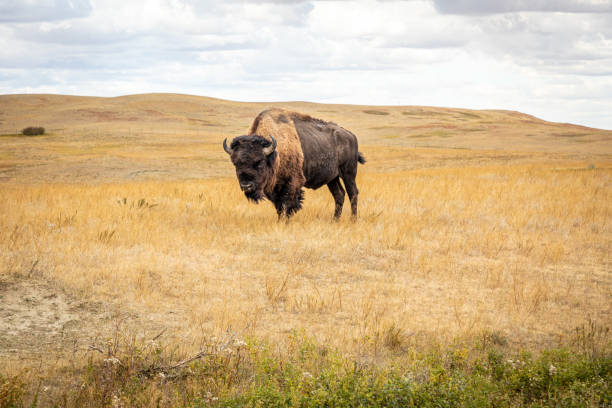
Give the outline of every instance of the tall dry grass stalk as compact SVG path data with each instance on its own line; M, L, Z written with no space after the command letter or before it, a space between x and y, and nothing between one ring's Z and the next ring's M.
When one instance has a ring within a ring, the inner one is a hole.
M379 355L412 344L443 343L484 332L497 334L516 346L535 348L557 342L588 319L609 323L612 317L611 303L612 184L610 169L560 170L544 165L425 170L382 174L362 174L357 181L361 191L359 220L350 221L347 207L341 221L332 222L333 202L327 190L307 191L304 209L287 223L278 221L270 203L249 204L232 179L173 182L140 182L100 185L2 185L0 205L0 279L37 274L88 300L112 304L155 320L194 341L205 333L220 333L228 328L272 340L293 329L304 330L321 342L353 355Z

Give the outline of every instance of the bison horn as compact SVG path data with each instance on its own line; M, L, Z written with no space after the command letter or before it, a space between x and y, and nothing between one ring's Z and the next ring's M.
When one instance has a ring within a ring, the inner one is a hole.
M233 153L233 150L227 146L226 141L228 139L224 139L223 143L223 147L226 152L230 155Z
M263 153L267 156L271 154L275 151L277 145L276 141L272 135L269 135L272 141L272 145L264 148L263 151Z

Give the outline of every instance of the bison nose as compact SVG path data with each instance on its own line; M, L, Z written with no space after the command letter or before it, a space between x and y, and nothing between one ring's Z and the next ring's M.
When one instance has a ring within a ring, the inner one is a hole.
M246 183L240 183L240 185L241 189L245 192L249 192L254 190L254 184L250 182Z

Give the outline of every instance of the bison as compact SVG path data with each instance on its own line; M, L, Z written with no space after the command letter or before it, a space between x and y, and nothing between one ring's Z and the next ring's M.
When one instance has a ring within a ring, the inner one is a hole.
M260 113L254 120L249 129L248 134L234 138L228 147L226 138L223 142L224 150L228 153L235 168L240 187L248 199L256 203L265 198L271 201L275 206L279 219L284 215L288 218L302 208L303 194L303 187L314 189L327 185L335 201L334 218L340 217L344 201L345 191L340 181L342 179L350 200L353 218L357 215L358 189L355 181L358 163L365 163L364 157L358 150L358 143L355 135L337 124L314 118L304 114L280 109L269 109Z

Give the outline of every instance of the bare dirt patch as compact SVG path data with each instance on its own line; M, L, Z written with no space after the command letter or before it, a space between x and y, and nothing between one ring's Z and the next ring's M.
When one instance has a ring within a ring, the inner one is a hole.
M28 277L8 281L0 278L0 361L13 362L36 361L52 359L70 358L77 353L89 352L92 346L99 346L119 331L125 335L141 335L147 338L152 338L154 334L164 333L165 338L175 334L177 323L174 311L157 311L153 313L138 313L126 305L109 302L98 302L82 299L54 283L38 277Z
M110 315L103 305L83 302L65 293L61 289L55 288L50 284L42 281L20 280L15 282L0 282L0 355L8 358L29 355L36 355L53 351L68 350L78 347L94 338L107 323Z

